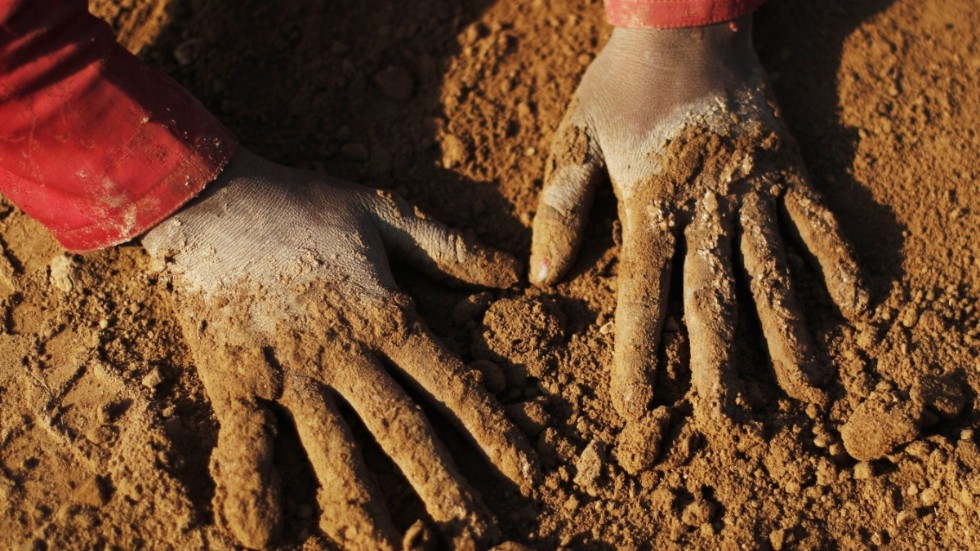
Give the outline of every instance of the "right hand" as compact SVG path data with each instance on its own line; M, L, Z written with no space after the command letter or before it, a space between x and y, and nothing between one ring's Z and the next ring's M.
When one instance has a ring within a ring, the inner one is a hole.
M395 366L405 380L474 440L490 462L523 490L528 490L538 470L524 436L510 423L493 397L484 390L477 372L468 368L433 336L415 314L411 299L397 290L385 253L398 254L421 269L471 284L504 288L518 281L518 264L511 256L477 245L390 195L319 175L281 167L242 150L204 196L149 232L142 243L172 285L174 307L221 428L210 468L216 480L215 511L218 521L248 547L263 548L273 542L281 523L280 494L273 458L276 418L268 406L277 403L291 416L320 484L321 529L345 549L396 549L401 541L336 402L347 402L422 498L430 514L454 548L486 548L500 539L493 519L476 492L466 482L417 404L388 372L387 363Z
M686 243L683 273L684 320L688 329L694 410L704 421L727 426L745 410L733 347L737 316L735 274L744 272L768 347L777 384L789 396L812 404L825 405L827 370L818 358L793 286L778 223L779 206L786 207L787 220L819 262L828 291L846 316L857 319L869 303L852 246L844 237L835 218L810 183L796 145L779 114L751 42L751 18L686 30L618 28L585 74L555 138L533 230L530 279L545 286L560 280L575 259L596 187L607 174L617 197L622 236L615 320L615 350L610 382L611 401L619 414L640 430L658 430L662 416L652 409L659 339L666 313L673 260L682 240ZM623 465L633 471L648 465ZM657 455L650 449L644 462ZM659 437L646 437L645 442L657 442Z

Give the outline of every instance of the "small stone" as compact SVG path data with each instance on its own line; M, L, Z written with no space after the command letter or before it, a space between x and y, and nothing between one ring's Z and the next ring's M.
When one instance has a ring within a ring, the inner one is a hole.
M927 488L921 492L920 496L920 500L924 506L929 507L935 506L939 502L940 498L939 492L935 489L931 488Z
M468 158L468 149L464 141L454 134L447 134L441 139L442 151L442 166L446 168L451 168L465 162Z
M593 440L586 447L576 462L576 474L573 482L591 495L596 495L599 489L598 482L602 474L605 461L605 444L598 440Z
M532 437L536 437L551 421L551 417L540 400L506 405L505 410L509 418L524 432Z
M910 305L902 312L901 321L902 326L909 328L914 327L917 323L919 318L919 314L915 306Z
M575 495L571 495L565 502L563 505L564 510L568 512L575 512L579 508L580 504L580 499Z
M64 293L68 293L74 288L77 283L77 265L71 257L65 254L61 254L54 257L49 264L49 274L51 285L58 289Z
M366 161L369 157L368 151L365 145L359 142L350 142L344 144L341 148L341 152L343 156L349 159L361 162Z
M908 511L900 511L896 517L896 524L901 526L909 522L913 519L913 514Z
M816 447L821 449L826 448L830 445L830 441L828 437L824 435L819 435L814 438L813 442Z
M164 380L162 374L158 368L153 368L140 380L143 386L151 390L153 390Z
M786 531L783 529L778 529L772 531L769 535L769 540L772 547L775 551L781 551L786 543Z
M101 318L98 324L99 328L104 330L108 328L109 324L108 320L104 318Z
M856 409L841 429L841 436L847 452L854 458L861 461L875 460L885 456L901 445L913 441L919 434L919 427L922 414L922 408L906 400L899 399L888 392L877 391Z
M374 76L374 82L379 85L383 93L390 98L400 101L408 100L413 94L414 83L411 74L403 68L395 66L389 66Z
M846 453L845 449L841 443L835 442L828 447L828 452L831 457L835 458L839 458L843 457Z
M613 333L615 326L614 321L609 321L602 325L599 329L599 333L605 335Z
M853 474L853 478L857 480L865 480L873 478L875 474L873 465L871 463L864 461L860 461L854 467Z

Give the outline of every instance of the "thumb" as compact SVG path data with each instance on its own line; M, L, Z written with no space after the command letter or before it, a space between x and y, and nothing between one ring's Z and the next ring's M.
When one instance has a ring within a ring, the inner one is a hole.
M566 121L560 126L552 146L545 179L533 225L529 280L535 284L553 284L565 274L574 260L580 246L596 186L604 167L598 148L584 127Z

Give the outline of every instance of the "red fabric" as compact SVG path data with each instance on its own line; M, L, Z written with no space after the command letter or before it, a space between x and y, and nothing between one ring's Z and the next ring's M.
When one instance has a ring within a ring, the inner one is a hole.
M671 28L701 26L732 20L752 12L763 4L765 0L605 0L607 18L612 25L624 27L645 28Z
M185 90L161 72L148 67L117 44L108 25L88 13L86 0L0 0L0 193L47 227L68 251L85 252L128 241L169 216L212 181L235 152L237 144L232 135Z

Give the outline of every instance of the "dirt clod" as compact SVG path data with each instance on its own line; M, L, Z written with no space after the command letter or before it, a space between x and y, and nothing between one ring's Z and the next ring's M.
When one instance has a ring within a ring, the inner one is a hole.
M912 441L918 436L922 417L922 408L889 392L880 392L873 395L857 408L841 429L841 434L845 448L852 457L861 461L869 461L882 458L899 446Z

